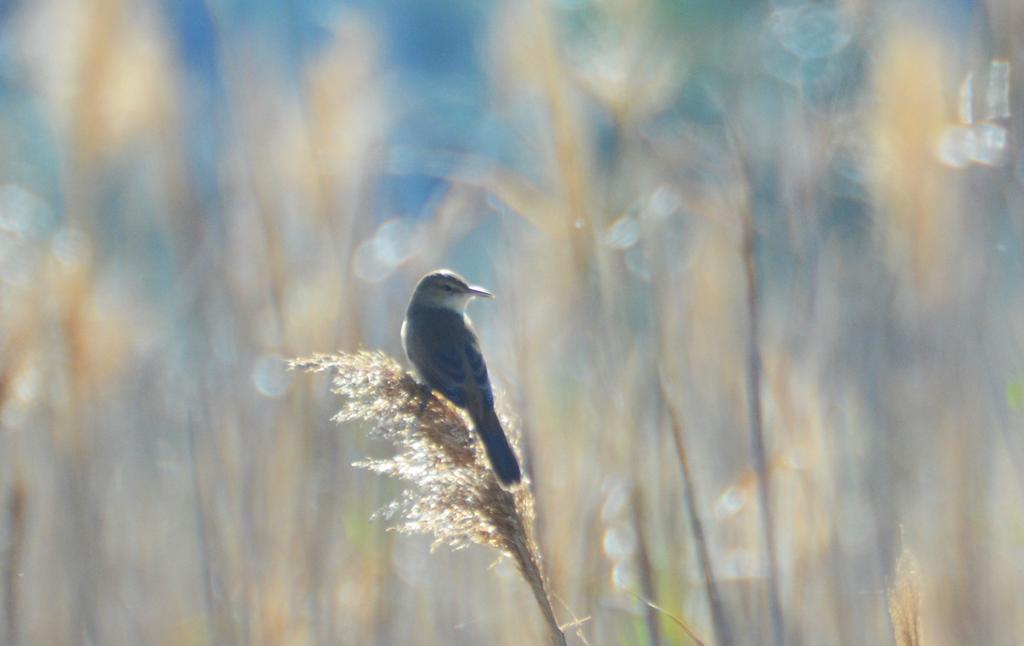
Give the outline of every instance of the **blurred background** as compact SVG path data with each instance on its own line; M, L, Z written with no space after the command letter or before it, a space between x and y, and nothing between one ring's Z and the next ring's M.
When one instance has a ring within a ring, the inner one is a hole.
M395 535L371 515L401 494L402 485L349 465L393 450L356 427L337 428L329 419L340 405L325 376L287 372L288 357L376 348L400 358L399 328L411 287L427 269L450 266L499 295L471 308L501 401L520 419L537 506L537 533L557 612L573 644L689 644L682 621L707 644L1013 644L1024 636L1024 155L1024 6L1016 0L825 1L689 0L301 0L0 0L0 642L7 644L517 644L542 642L544 627L525 582L491 549L430 550L431 537Z

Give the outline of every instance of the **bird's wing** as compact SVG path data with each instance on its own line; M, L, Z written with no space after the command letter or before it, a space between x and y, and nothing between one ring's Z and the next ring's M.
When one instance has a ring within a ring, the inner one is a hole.
M484 405L488 407L493 407L493 394L489 379L486 365L477 343L476 339L471 337L465 345L463 349L473 388L477 389Z
M442 393L454 404L467 410L475 420L481 419L487 409L493 408L493 397L486 366L480 351L476 335L467 317L448 311L422 310L409 315L415 317L416 326L406 326L405 346L407 352L422 380L433 389Z
M457 406L463 407L467 406L466 379L467 375L463 353L459 351L458 346L446 345L437 345L428 350L429 358L418 367L428 385L439 391Z
M429 346L429 357L419 367L423 377L430 386L438 390L456 405L466 409L475 420L481 418L486 408L493 407L493 395L485 363L478 346L477 340L471 330L464 328L451 329Z

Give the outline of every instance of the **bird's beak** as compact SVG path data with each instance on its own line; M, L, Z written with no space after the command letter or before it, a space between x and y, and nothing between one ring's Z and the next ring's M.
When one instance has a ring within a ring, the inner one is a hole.
M466 293L472 296L479 297L490 298L494 297L493 293L481 287L477 286L467 286Z

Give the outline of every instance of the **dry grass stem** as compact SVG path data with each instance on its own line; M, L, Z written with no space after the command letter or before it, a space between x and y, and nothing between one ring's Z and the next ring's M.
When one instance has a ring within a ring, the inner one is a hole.
M705 646L705 643L689 624L680 618L674 615L658 605L649 600L637 597L638 599L650 609L663 615L675 624L698 646Z
M755 256L757 237L751 203L748 198L741 207L741 220L743 235L741 254L745 272L747 317L747 346L745 369L749 425L753 457L757 476L762 525L767 561L768 599L774 643L778 646L783 645L785 632L778 578L779 573L772 504L772 491L765 438L761 397L762 367L760 340L760 290ZM742 150L738 150L738 156L742 166L746 186L750 186L751 174L747 166L749 162Z
M661 381L662 395L668 409L673 435L673 439L684 482L684 493L689 521L697 550L717 643L726 646L732 643L731 631L718 588L703 526L702 516L698 507L698 499L691 471L684 433L684 428L679 414L669 398L663 381Z
M647 610L645 617L650 645L658 646L662 643L656 607L650 600L656 597L655 582L646 532L646 513L643 497L639 487L635 483L632 490L631 512L637 541L636 557L640 580Z
M5 600L7 644L14 646L19 643L19 619L18 614L19 584L22 574L26 527L26 491L23 483L17 479L12 487L7 500L7 509L8 541L5 567L6 571L4 592Z
M393 443L399 451L392 458L362 461L355 465L410 482L415 486L382 511L382 517L403 519L394 529L402 532L434 535L436 544L447 544L456 549L475 544L491 547L512 558L534 594L554 643L565 644L565 639L555 617L546 588L539 550L533 536L534 502L528 483L507 491L500 485L462 412L442 397L427 394L393 359L382 353L361 352L353 354L319 355L291 362L291 368L316 372L327 371L333 374L333 391L346 399L341 411L333 419L340 424L357 421L373 424L372 433ZM517 437L510 433L510 440L515 446ZM505 429L513 428L504 419Z

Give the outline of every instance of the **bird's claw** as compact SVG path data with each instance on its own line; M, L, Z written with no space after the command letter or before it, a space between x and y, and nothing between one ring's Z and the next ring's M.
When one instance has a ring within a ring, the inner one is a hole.
M420 402L417 411L417 416L422 416L432 396L432 391L431 387L425 384L419 384L419 389L420 391L419 396Z

